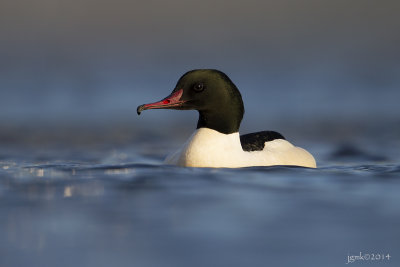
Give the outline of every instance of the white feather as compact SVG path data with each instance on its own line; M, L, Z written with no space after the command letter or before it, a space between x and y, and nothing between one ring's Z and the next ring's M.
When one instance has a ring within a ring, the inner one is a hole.
M301 148L293 146L290 142L282 139L278 139L265 143L265 148L261 151L257 151L247 152L242 150L239 133L225 134L219 132L208 128L201 128L196 130L185 144L177 151L166 158L165 163L175 165L189 167L222 167L233 168L255 166L290 165L316 168L316 163L314 157L308 152Z

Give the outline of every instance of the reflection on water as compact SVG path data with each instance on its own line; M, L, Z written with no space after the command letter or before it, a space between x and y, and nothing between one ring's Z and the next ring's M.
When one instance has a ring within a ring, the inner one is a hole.
M399 206L400 166L396 162L398 154L383 150L375 151L375 155L385 155L384 159L373 157L359 148L314 146L314 152L322 167L316 170L296 167L255 167L239 169L197 169L160 165L165 151L154 152L152 144L149 156L143 157L139 146L94 150L80 150L80 156L73 161L24 159L0 161L0 228L0 245L2 266L211 266L265 266L266 262L272 266L338 266L344 264L348 254L369 253L390 253L394 256L384 266L398 266L399 262L395 256L399 243L400 210ZM334 164L345 160L348 164ZM97 155L88 157L85 153ZM120 159L122 154L126 161Z
M78 1L1 1L0 36L0 267L89 266L101 267L118 266L162 267L193 266L251 266L343 266L350 255L364 253L392 255L384 266L399 266L400 230L399 184L400 168L399 74L398 1L328 1L256 1L252 2L202 1L152 1ZM275 130L315 155L319 168L314 170L289 167L257 167L238 169L190 169L161 165L162 159L188 137L195 126L194 112L153 111L138 119L135 113L136 106L165 95L172 90L179 76L191 68L210 67L225 71L241 90L246 109L241 131L245 133L263 130Z

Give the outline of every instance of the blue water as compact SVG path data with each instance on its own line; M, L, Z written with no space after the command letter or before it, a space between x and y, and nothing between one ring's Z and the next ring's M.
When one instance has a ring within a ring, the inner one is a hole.
M359 260L347 265L400 266L400 106L399 1L283 1L279 0L259 1L121 1L51 1L45 0L27 1L1 0L0 7L0 267L70 267L137 266L141 267L266 266L346 266L349 257L368 254L391 255L383 261ZM237 169L203 169L181 168L162 165L163 158L186 140L196 126L197 114L191 111L153 111L136 116L136 106L159 100L170 94L181 74L196 68L215 68L225 72L238 87L242 95L246 110L240 133L270 130L281 132L287 139L311 152L316 158L319 168L315 170L291 167L260 167Z
M162 164L163 157L178 144L186 133L172 135L151 131L144 126L145 135L137 134L121 143L112 142L107 139L89 140L101 136L100 131L79 139L84 133L72 133L74 142L68 137L42 140L33 136L33 140L10 140L1 147L0 159L0 266L208 266L344 266L350 255L368 254L389 254L392 258L378 261L357 261L351 264L370 264L374 266L399 266L400 230L400 182L399 143L392 140L378 146L365 143L343 144L300 139L315 156L320 167L316 169L277 166L234 169L181 168Z

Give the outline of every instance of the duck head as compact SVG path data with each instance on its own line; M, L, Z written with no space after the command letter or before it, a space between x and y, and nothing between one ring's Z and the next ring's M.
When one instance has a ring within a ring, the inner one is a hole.
M174 89L170 95L160 101L138 106L137 111L139 115L143 110L154 109L167 109L190 110L197 110L199 113L199 118L197 128L201 128L205 127L227 134L238 132L244 112L244 108L242 98L240 92L227 75L220 71L211 69L201 69L190 71L184 74L178 81Z

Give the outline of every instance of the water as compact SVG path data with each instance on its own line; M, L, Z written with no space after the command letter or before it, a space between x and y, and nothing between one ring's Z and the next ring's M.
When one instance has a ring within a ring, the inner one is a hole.
M84 132L69 131L69 135L53 137L30 132L30 139L17 137L3 144L0 159L0 266L343 266L348 260L348 256L370 253L389 254L391 258L367 264L399 267L400 229L400 178L398 144L393 140L379 146L361 146L356 142L351 145L326 142L309 142L306 146L316 157L320 168L314 169L281 166L232 169L183 168L163 165L162 158L181 141L186 132L177 134L155 132L145 126L142 132L130 132L130 138L115 133L102 140L101 130L86 136ZM368 263L358 260L354 264ZM10 130L16 137L18 132Z
M183 266L251 266L342 266L353 256L364 253L389 255L393 258L373 262L358 260L353 265L399 266L400 236L399 180L400 158L400 74L399 1L209 1L95 1L25 1L1 0L0 7L0 267L28 266L33 267ZM315 155L319 168L314 170L290 167L260 167L237 169L190 169L162 165L162 159L190 136L197 118L194 112L170 111L154 111L136 117L137 105L162 99L170 93L182 73L195 68L215 68L226 72L241 91L246 110L241 129L242 133L273 129Z

